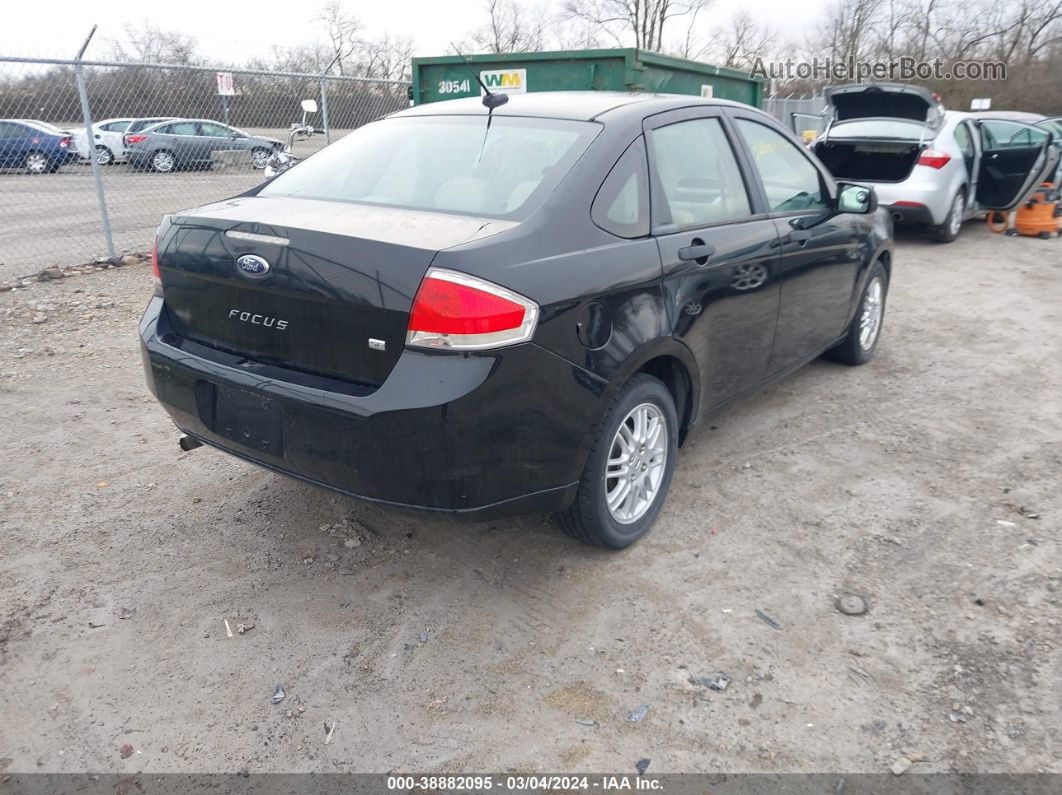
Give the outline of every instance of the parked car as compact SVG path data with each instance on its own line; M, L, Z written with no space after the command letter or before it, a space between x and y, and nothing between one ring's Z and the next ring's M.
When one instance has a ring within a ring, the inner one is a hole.
M93 124L93 138L97 161L102 165L124 162L126 158L125 134L132 128L132 133L164 121L172 117L132 118L131 117L107 119ZM81 157L86 160L90 154L84 127L74 132L74 139Z
M48 123L33 120L15 119L0 119L0 168L20 168L30 173L37 174L54 172L77 157L71 134Z
M759 110L738 103L685 96L575 92L514 95L489 118L478 97L411 108L360 128L245 195L164 218L159 230L154 261L158 287L139 325L149 386L185 435L185 449L203 442L281 473L379 503L482 518L556 510L565 531L584 541L613 549L628 546L647 531L664 504L680 445L695 426L733 401L825 353L853 366L870 360L878 345L891 269L891 222L866 186L839 183L779 124Z
M1059 154L1050 147L1051 136L1024 121L985 118L946 110L932 93L919 86L884 84L832 86L825 91L829 124L812 148L835 177L873 185L882 205L889 209L897 223L927 224L936 240L949 243L958 237L963 220L977 213L992 209L1008 210L1021 203L1046 176L1052 174Z
M166 173L172 172L180 168L209 167L213 162L215 152L226 150L248 151L251 166L263 170L273 152L282 150L283 144L279 139L250 135L238 129L212 120L179 119L145 128L138 133L126 133L127 155L132 166Z

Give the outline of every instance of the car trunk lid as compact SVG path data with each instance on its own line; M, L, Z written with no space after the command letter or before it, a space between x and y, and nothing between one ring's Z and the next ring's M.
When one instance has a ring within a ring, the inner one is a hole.
M943 115L943 107L935 95L923 87L897 84L859 84L827 87L823 93L832 121L842 121L860 118L892 118L907 119L932 124Z
M421 280L437 251L514 226L513 222L332 201L278 197L241 197L172 216L160 231L159 262L167 311L176 334L247 357L248 361L272 364L375 386L382 384L402 352L410 308Z

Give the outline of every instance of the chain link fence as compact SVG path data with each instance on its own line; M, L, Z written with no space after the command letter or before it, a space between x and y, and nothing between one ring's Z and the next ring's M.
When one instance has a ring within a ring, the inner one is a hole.
M788 129L799 135L805 131L812 130L818 133L824 132L825 126L825 121L822 115L825 106L825 102L822 96L781 97L773 96L764 99L764 110L776 118Z
M153 64L0 57L0 193L4 198L0 222L0 282L33 273L51 265L69 266L149 248L162 214L234 196L262 182L265 157L276 147L286 144L289 126L302 121L301 100L314 99L319 109L306 120L324 133L294 144L295 155L306 156L366 122L408 106L409 83L400 81L268 71Z

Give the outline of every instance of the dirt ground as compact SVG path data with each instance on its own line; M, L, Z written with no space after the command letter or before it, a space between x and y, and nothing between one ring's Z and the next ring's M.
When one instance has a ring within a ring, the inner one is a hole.
M1002 238L971 221L958 242L944 247L907 234L898 243L884 337L876 360L859 370L819 361L702 427L682 452L669 500L651 536L622 554L591 550L563 537L549 517L471 526L391 514L255 468L208 448L181 454L173 427L144 385L134 326L151 290L146 266L109 269L0 295L0 698L0 771L625 771L649 757L652 772L709 771L885 772L904 758L920 771L1062 772L1062 388L1062 243ZM835 604L846 593L866 599L866 615L844 615ZM721 693L690 681L717 672L732 680ZM626 719L647 704L643 720ZM278 682L286 697L271 703Z

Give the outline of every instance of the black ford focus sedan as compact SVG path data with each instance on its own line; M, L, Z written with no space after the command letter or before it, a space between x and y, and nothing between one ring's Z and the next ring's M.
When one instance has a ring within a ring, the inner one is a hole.
M869 188L836 182L799 142L766 114L741 104L690 97L589 92L520 94L494 109L474 98L419 106L370 123L245 195L166 217L158 230L155 260L156 291L139 326L148 385L179 427L185 449L205 443L281 473L375 503L482 518L553 510L565 532L592 544L622 549L646 533L664 505L680 445L703 418L824 353L849 365L867 362L878 345L890 275L891 223Z

